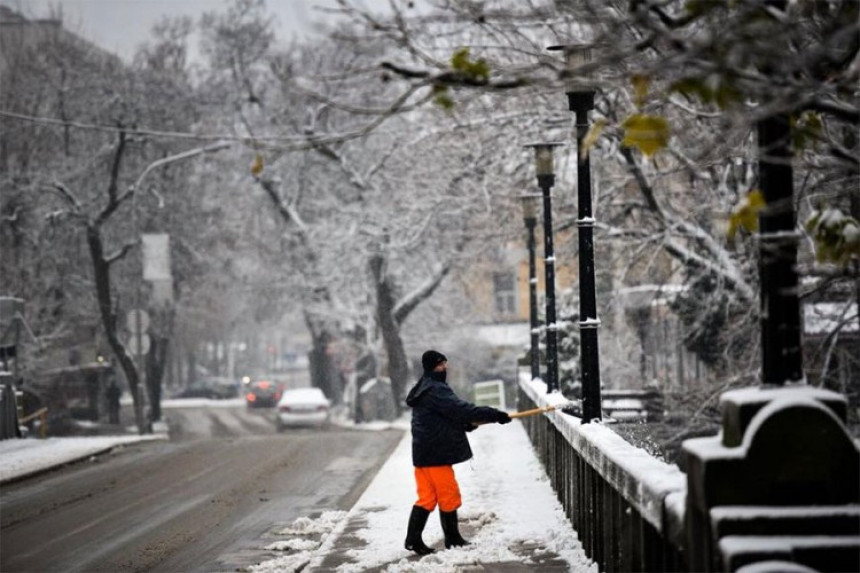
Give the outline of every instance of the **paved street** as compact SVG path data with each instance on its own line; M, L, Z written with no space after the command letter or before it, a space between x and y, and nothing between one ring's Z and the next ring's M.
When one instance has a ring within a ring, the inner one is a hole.
M127 447L107 456L3 488L0 544L0 567L4 571L228 571L260 561L259 541L267 532L323 508L348 510L403 433L399 431L369 432L297 430L278 435L260 412L246 412L243 407L226 408L220 407L166 412L174 429L183 428L181 441Z

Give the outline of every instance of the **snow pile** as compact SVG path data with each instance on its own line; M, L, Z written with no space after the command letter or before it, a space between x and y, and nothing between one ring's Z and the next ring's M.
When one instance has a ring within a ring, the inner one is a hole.
M294 572L302 570L310 561L313 554L307 551L300 552L264 562L258 565L252 565L246 569L251 573L275 573Z
M284 541L279 541L265 546L265 549L271 551L307 551L315 549L319 547L320 543L309 539L295 538Z
M305 517L301 517L295 520L292 525L277 532L279 535L296 535L327 534L342 521L348 512L342 511L328 511L323 513L318 519L312 519Z
M266 546L265 550L292 552L284 556L255 565L250 566L247 570L252 573L281 573L289 571L297 571L305 567L316 554L322 543L326 540L333 530L343 522L348 512L342 511L327 511L315 519L301 517L297 519L288 527L276 532L280 535L295 536L288 539L275 542Z
M0 483L33 475L66 463L70 463L105 453L118 446L144 441L168 439L165 433L142 436L135 435L92 437L51 437L44 439L13 439L0 441L0 458L3 462L0 466Z

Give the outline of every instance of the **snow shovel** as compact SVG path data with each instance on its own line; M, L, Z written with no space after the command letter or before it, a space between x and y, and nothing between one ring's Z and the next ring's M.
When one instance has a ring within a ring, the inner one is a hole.
M518 412L510 413L509 415L511 419L522 418L532 416L556 410L563 410L571 406L573 403L569 402L569 403L558 405L550 405ZM491 422L482 422L474 424L477 426L486 424Z
M548 405L548 406L536 408L509 414L512 419L527 417L540 414L547 412L553 411L560 408L559 406Z

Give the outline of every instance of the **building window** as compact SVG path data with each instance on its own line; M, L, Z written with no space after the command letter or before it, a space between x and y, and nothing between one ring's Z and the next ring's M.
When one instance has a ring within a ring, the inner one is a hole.
M512 273L494 273L493 281L494 283L494 293L495 309L498 315L512 315L516 314L516 276Z

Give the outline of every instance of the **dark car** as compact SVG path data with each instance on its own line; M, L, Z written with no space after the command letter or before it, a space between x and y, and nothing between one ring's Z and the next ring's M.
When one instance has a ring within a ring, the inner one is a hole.
M282 390L281 386L273 381L265 380L258 380L247 385L245 389L245 398L248 408L267 407L271 408L275 407L281 396Z
M228 379L222 378L208 378L197 381L178 393L175 397L182 398L230 399L238 397L239 393L238 385L234 382Z

